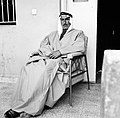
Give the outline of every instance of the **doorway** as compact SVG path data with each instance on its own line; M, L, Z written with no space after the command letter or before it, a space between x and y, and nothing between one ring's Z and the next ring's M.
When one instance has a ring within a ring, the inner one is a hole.
M99 77L101 73L103 60L104 51L108 49L111 49L116 50L120 49L120 22L119 24L120 18L119 18L120 16L118 11L119 6L118 5L120 4L116 3L112 3L111 5L110 1L106 1L98 0L98 4L97 21L97 46L96 63L96 82L101 82L100 77ZM116 9L113 9L114 8Z

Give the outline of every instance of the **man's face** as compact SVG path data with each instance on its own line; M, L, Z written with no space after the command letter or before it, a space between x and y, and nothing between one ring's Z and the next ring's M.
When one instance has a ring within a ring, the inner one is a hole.
M60 19L61 21L62 29L66 29L67 30L71 24L70 21L70 16L68 15L61 15Z

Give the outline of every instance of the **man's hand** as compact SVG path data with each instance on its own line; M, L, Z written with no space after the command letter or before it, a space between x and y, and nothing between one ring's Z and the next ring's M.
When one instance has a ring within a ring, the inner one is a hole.
M58 50L57 50L53 52L48 55L49 58L51 59L55 59L61 56L61 52Z

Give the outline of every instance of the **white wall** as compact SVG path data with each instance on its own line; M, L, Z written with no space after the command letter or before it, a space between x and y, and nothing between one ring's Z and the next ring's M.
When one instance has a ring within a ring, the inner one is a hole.
M73 0L66 0L67 2L67 11L71 12L73 15L73 25L75 28L83 30L86 36L88 36L88 55L87 53L89 67L90 81L95 81L96 79L96 46L97 30L97 0L88 0L88 2L73 2Z
M12 26L4 25L0 25L0 76L7 76L14 77L12 76L18 77L21 67L23 66L28 58L28 56L33 50L37 50L39 47L40 41L49 33L57 28L57 21L59 9L59 5L57 0L16 0L17 20L17 25ZM35 9L33 8L37 9L37 13L36 15L32 15L32 9Z

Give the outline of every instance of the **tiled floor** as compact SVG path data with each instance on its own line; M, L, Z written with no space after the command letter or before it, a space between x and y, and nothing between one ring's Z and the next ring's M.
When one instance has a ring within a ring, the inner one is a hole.
M35 118L100 118L100 98L101 84L92 84L90 85L91 89L89 92L87 88L87 83L84 83L80 82L73 86L73 97L72 99L73 107L70 107L69 104L69 89L66 89L66 92L55 105L52 109L45 109L41 115ZM3 114L10 106L9 107L10 102L10 98L12 94L15 83L6 83L1 82L0 85L0 118L4 118L3 115Z

